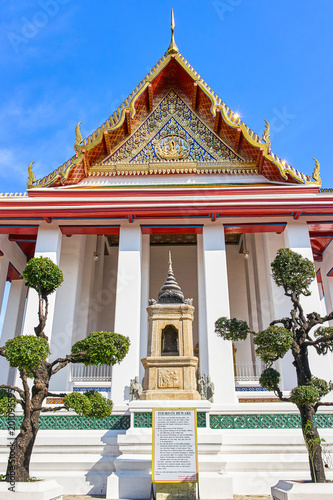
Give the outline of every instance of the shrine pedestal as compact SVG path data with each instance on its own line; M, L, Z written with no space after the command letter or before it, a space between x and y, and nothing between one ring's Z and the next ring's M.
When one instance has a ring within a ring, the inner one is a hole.
M201 398L196 388L196 373L198 362L198 358L191 356L164 356L159 357L151 357L143 358L142 362L145 369L144 390L139 399L146 400L200 400Z

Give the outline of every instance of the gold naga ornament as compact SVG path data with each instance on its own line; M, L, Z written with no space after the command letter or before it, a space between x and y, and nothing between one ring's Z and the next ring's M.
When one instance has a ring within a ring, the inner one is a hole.
M315 158L312 159L315 161L315 168L313 172L312 177L316 182L321 183L320 172L320 165L319 161Z
M265 122L266 123L264 132L262 136L262 140L267 144L268 144L269 149L271 146L270 133L269 135L270 130L270 126L268 121L266 120L264 120Z
M35 177L32 168L32 164L33 166L34 162L31 162L28 167L28 181L26 187L26 189L31 189L35 183Z
M75 136L76 134L74 146L75 151L79 151L78 150L77 146L79 146L83 140L82 133L81 135L80 127L81 121L76 125L75 130Z

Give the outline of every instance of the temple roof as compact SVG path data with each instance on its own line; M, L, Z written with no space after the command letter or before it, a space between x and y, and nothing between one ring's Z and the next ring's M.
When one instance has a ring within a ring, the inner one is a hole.
M108 178L118 176L145 176L191 174L222 174L220 184L225 183L223 175L234 175L236 183L238 175L257 175L265 182L299 184L314 184L320 186L319 165L317 161L312 178L298 171L271 151L268 121L262 137L253 132L217 95L181 54L174 40L174 24L172 16L172 38L168 50L112 115L86 139L82 138L79 123L76 128L75 155L44 178L35 181L31 168L27 188L59 187L64 186L80 187L82 182L91 178Z

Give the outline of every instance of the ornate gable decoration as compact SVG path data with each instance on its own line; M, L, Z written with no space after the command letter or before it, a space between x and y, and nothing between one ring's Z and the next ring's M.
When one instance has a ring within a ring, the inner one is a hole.
M283 180L289 183L313 184L320 186L321 182L317 163L312 177L301 173L272 152L269 135L269 126L267 122L263 138L257 135L219 98L183 56L179 52L173 41L168 50L116 111L95 131L84 140L76 127L75 155L48 175L36 181L30 174L27 189L66 185L76 185L86 177L94 176L139 175L173 173L207 173L250 174L259 173L270 180L279 181ZM168 71L173 63L179 65L178 69L192 79L196 92L192 87L191 95L187 95L187 87L183 89L188 99L197 101L197 94L210 101L210 112L218 127L219 121L233 138L229 144L245 144L246 148L242 148L242 157L230 147L204 123L172 89L152 112L152 105L161 97L161 90L155 93L154 80L163 74L168 82L169 75ZM143 108L151 113L140 126L136 116L142 102L148 102L149 106ZM134 132L126 138L126 134L131 132L132 125Z
M166 96L134 134L104 161L100 165L135 164L157 162L177 162L181 161L194 162L214 162L228 164L244 164L245 160L238 155L204 124L179 96L174 90L170 90Z

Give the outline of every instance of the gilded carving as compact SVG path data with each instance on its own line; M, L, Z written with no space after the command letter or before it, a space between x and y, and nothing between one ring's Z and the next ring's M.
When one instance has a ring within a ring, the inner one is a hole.
M112 163L144 163L154 160L172 161L185 159L193 161L217 161L221 160L236 161L244 164L244 160L231 149L201 121L172 88L165 97L146 120L130 138L116 151L101 164L106 165Z
M75 133L76 137L75 138L75 142L74 147L75 151L79 151L79 150L78 146L83 142L83 138L80 129L81 120L76 126L75 129Z
M268 121L266 120L264 120L266 125L265 124L265 129L263 134L262 137L263 142L264 142L269 145L267 146L270 148L271 146L270 133L270 125Z
M319 161L315 158L313 158L315 162L315 167L314 171L312 175L313 180L321 183L320 172L320 165Z
M181 370L176 368L170 369L172 368L160 368L158 371L158 388L181 388Z
M170 135L162 138L155 142L154 147L156 155L161 159L170 160L180 160L185 159L188 157L190 150L190 144L186 140L179 136L175 135Z
M27 189L28 189L32 188L35 183L35 177L33 171L32 166L34 162L31 162L28 167L28 176Z

